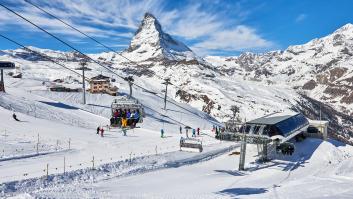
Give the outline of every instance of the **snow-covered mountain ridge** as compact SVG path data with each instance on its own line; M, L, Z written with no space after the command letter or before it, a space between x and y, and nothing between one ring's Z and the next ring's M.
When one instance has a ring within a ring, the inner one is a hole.
M317 119L319 115L319 107L328 106L322 109L324 117L330 120L337 131L342 131L346 135L353 131L350 126L353 122L348 116L352 113L353 105L347 101L352 92L342 89L342 86L350 88L352 73L353 32L351 23L342 27L329 36L311 41L303 45L292 46L284 51L275 51L262 54L246 53L236 57L208 57L204 59L198 56L188 47L163 31L161 25L153 15L147 13L131 42L129 48L119 54L109 52L88 55L125 76L130 75L135 76L135 82L161 94L164 89L163 80L170 77L172 84L168 89L168 96L174 100L186 103L198 109L208 113L222 121L226 121L231 115L230 106L235 105L240 107L240 119L247 120L270 113L287 109L300 109L313 119ZM9 54L0 56L1 60L13 60L21 67L25 78L33 78L45 81L52 81L58 78L67 79L72 73L22 49L5 51ZM77 68L80 61L87 61L83 56L73 52L63 52L31 47L33 49L51 57L71 68ZM117 78L96 64L88 62L88 66L93 70L86 75L90 77L100 73ZM126 82L118 80L122 88L127 88Z
M243 77L247 79L265 82L271 84L280 84L285 83L296 90L320 101L333 106L339 110L350 115L353 113L353 96L352 92L353 80L353 24L347 24L326 37L315 39L303 45L290 46L285 51L276 51L260 54L246 53L233 57L224 57L210 56L205 59L214 65L226 75L236 77Z

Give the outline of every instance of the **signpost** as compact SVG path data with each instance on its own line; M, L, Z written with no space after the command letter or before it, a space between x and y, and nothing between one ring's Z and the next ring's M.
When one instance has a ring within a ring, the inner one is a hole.
M0 61L1 78L0 85L0 92L5 92L4 76L3 71L6 70L15 69L15 64L11 62L4 61Z

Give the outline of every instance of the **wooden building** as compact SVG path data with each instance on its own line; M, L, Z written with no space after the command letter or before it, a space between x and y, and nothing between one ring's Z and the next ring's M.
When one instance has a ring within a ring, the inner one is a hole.
M119 89L115 86L112 86L110 82L110 78L106 76L102 75L99 75L92 78L91 79L90 84L90 88L88 91L92 93L104 93L115 96L117 94L118 90Z

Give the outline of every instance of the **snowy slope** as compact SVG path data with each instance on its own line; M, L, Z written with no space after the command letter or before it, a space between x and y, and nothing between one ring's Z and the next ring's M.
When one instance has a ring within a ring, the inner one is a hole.
M351 198L353 194L351 187L353 179L349 171L352 169L353 148L333 140L326 142L315 139L308 139L296 146L297 150L292 157L285 157L278 155L276 160L263 164L254 163L256 152L256 146L249 145L246 165L247 171L241 172L236 170L239 157L226 153L208 161L195 162L194 164L160 168L148 172L143 171L112 177L106 172L104 176L97 175L94 180L88 180L84 182L74 182L58 186L54 184L37 190L28 191L24 196L33 197L46 197L111 198L237 198ZM176 155L174 161L182 161ZM196 155L191 159L197 159ZM123 166L121 172L125 172ZM164 159L163 155L159 160Z

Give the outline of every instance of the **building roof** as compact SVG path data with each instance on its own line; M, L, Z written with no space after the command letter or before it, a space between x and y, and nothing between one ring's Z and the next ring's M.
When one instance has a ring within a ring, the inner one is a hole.
M0 69L6 70L7 69L15 69L15 64L11 62L5 61L0 61Z
M91 78L91 80L109 80L110 78L106 76L99 74L101 75L96 76Z
M272 125L276 124L280 122L288 119L294 116L299 114L300 113L292 112L289 112L285 113L276 113L268 115L252 120L246 123L251 124L257 124Z

